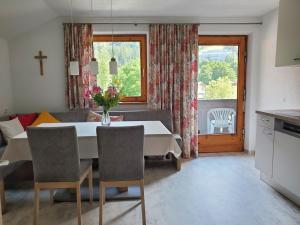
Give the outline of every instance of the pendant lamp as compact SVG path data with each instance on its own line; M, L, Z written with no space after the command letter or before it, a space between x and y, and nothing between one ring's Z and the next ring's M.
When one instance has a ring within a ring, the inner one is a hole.
M72 42L71 40L72 44L72 60L70 61L69 68L70 75L74 76L78 76L79 74L79 64L78 60L75 59L74 54L74 38L73 34L74 30L73 24L74 26L73 19L73 2L72 0L70 1L71 3L70 9L71 15L71 21L72 25L71 29L73 30L71 30Z
M89 64L92 75L97 75L99 71L99 66L96 58L94 56L91 60L91 62ZM91 12L93 12L93 0L91 0ZM94 47L92 42L93 53L94 55Z
M111 75L116 75L118 72L117 62L115 58L114 57L114 48L113 50L114 44L113 36L114 34L114 29L112 21L113 16L112 13L113 10L112 5L112 0L111 1L111 16L112 32L112 43L111 41L112 49L112 57L109 63L109 70Z

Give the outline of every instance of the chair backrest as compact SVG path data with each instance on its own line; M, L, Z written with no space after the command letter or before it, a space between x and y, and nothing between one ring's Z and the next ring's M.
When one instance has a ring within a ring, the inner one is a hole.
M100 181L123 181L143 179L144 177L144 153L143 149L144 141L144 126L131 126L129 127L97 127L98 155L99 153L99 175Z
M234 117L236 113L234 109L230 108L213 108L215 109L210 109L207 114L207 119L208 121L212 119L211 118L217 121L226 121L234 119Z
M71 182L78 181L80 176L80 163L77 139L76 129L73 125L69 127L53 127L49 128L41 127L28 127L27 130L28 139L31 151L33 164L34 173L34 177L36 182Z

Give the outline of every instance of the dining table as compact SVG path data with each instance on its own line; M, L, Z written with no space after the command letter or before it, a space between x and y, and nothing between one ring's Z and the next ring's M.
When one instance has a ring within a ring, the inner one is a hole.
M173 160L178 171L181 169L181 155L182 151L172 133L159 121L118 121L114 122L111 122L110 127L135 126L144 125L144 156L165 156L170 152L173 156ZM70 122L66 123L44 123L39 125L39 127L62 127L75 126L78 140L78 146L80 159L93 159L98 158L98 152L96 128L102 126L101 122ZM32 159L30 148L26 131L17 135L9 140L3 155L1 159L10 161L27 160L31 161ZM114 188L106 190L106 198L113 200L135 199L139 190L135 187L130 188ZM59 190L54 196L54 201L76 201L76 196L72 191L66 190ZM82 188L82 200L88 199L88 191ZM98 199L97 192L95 192L94 199ZM52 153L55 154L55 149Z
M182 151L172 133L159 121L120 121L116 122L111 122L110 127L134 126L143 125L144 127L144 156L164 156L171 152L177 162L177 169L180 169L180 158ZM39 125L39 127L59 127L74 126L76 129L78 139L79 153L81 159L89 159L98 158L97 140L96 127L101 126L101 122L70 122L66 123L44 123ZM20 160L32 160L31 154L26 131L17 135L9 140L1 160L11 160L15 161Z

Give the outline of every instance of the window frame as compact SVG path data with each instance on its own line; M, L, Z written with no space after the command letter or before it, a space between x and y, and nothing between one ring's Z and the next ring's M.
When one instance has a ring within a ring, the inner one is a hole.
M140 44L140 52L141 72L141 96L132 96L124 97L121 99L121 103L147 103L147 38L146 34L123 34L119 35L114 35L113 38L114 42L139 42ZM103 35L99 34L93 36L93 43L96 42L111 42L112 40L112 36L110 35Z

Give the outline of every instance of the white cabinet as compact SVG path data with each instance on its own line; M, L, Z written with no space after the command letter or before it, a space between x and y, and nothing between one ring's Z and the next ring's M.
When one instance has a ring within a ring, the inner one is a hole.
M276 62L276 66L283 66L300 65L300 25L299 27L300 19L300 0L280 0L279 11L278 26L277 45Z
M255 153L255 166L268 177L272 177L273 159L274 134L274 118L267 116L262 115L258 115L257 122L256 144Z
M295 137L290 135L275 131L274 148L273 177L274 181L286 189L294 195L300 198L300 181L299 177L300 167L300 137Z

